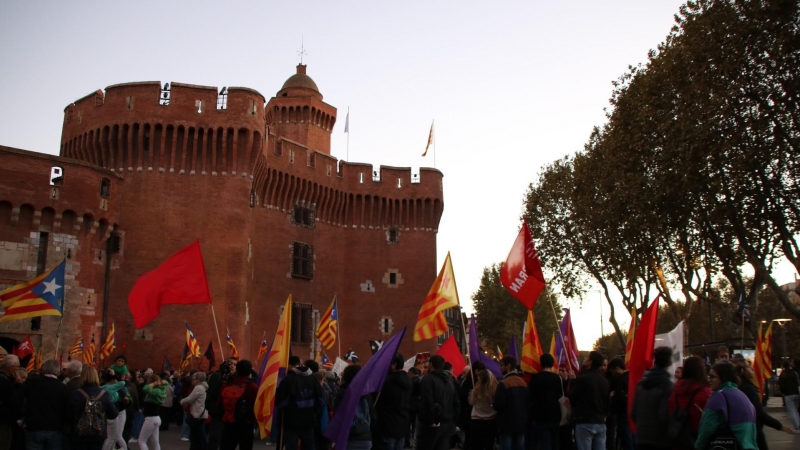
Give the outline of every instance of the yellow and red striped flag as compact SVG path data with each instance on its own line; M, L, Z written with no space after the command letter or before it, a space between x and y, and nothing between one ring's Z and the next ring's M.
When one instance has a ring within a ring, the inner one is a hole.
M448 331L448 326L443 311L449 308L459 306L459 301L451 259L449 251L446 259L425 300L420 310L414 332L414 338L415 342L434 338Z
M33 350L32 354L31 354L26 366L26 371L30 373L31 372L36 369L36 360L38 355L38 351L35 347L31 341L31 346Z
M336 295L335 294L331 304L321 318L316 331L316 335L320 342L326 349L330 349L334 344L336 340L338 332L338 308Z
M89 347L84 351L83 362L88 364L93 367L95 363L95 356L96 346L94 338L93 334Z
M42 348L39 348L35 355L35 366L36 370L41 370L43 359Z
M196 357L200 357L200 348L198 343L188 325L185 321L186 333L186 344L188 347L191 355Z
M277 387L283 377L280 373L280 369L287 369L290 351L292 302L291 295L289 295L280 318L277 331L268 357L264 364L264 369L260 382L255 404L255 414L260 432L261 439L269 436L272 430L275 407L274 402Z
M765 387L764 384L772 375L772 322L768 327L765 335L762 335L763 323L759 327L759 332L756 345L755 359L753 365L754 379L754 383L758 388L763 396Z
M228 328L226 328L226 340L228 345L229 345L231 353L231 356L237 359L238 361L240 358L239 353L231 336ZM198 347L198 353L199 351L199 345Z
M72 355L82 353L84 349L83 338L81 337L80 336L70 348L68 352L69 355Z
M267 352L269 347L264 333L262 337L262 341L257 355L256 360L260 360Z
M538 373L542 370L540 358L543 353L541 344L535 324L533 311L528 309L528 314L523 342L522 356L520 363L523 372L532 373Z
M116 348L115 326L113 322L108 334L105 343L101 346L100 355L100 359L103 360L107 357L109 357Z
M631 358L636 328L636 324L637 316L635 306L631 310L631 317L632 317L626 344L625 351L625 362L626 366L627 366Z
M426 155L434 140L434 124L433 121L429 132L429 136L425 150L423 154L422 153L422 157L426 156Z

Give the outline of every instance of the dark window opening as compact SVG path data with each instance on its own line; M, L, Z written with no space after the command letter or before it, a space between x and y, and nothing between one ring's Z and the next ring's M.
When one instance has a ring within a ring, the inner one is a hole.
M293 211L292 220L294 225L307 227L313 229L315 226L315 213L313 209L309 208L299 205L295 205Z
M31 319L31 331L39 331L41 327L41 317L36 317ZM31 355L32 358L35 355Z
M37 257L36 274L37 276L42 274L47 269L46 265L49 236L49 232L39 232L39 244Z
M389 284L392 285L396 285L397 283L397 273L392 272L392 273L389 274Z
M386 318L384 318L383 321L383 332L386 333L390 333L391 331L390 323L390 319Z
M291 340L293 344L307 344L312 342L313 334L313 310L311 304L304 304L294 303L292 306L292 321Z
M101 181L100 195L103 197L109 197L110 193L111 182L110 179L106 178L102 178Z
M390 244L397 244L399 240L399 230L396 228L390 228L388 232L388 239Z
M294 242L292 248L292 253L291 276L296 278L313 279L313 246L308 244Z

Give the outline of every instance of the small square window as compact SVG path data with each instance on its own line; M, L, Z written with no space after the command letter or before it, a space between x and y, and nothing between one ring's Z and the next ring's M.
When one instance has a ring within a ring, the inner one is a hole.
M315 225L315 213L313 209L298 204L294 206L292 217L292 221L294 225L301 226L314 229Z
M399 241L399 233L400 235L398 228L390 228L387 233L387 239L390 245L391 244L397 244Z

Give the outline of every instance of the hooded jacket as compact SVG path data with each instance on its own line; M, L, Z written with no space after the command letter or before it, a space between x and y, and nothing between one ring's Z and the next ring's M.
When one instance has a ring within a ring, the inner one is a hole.
M393 371L388 373L383 385L375 407L378 420L378 433L383 437L396 438L405 437L409 428L409 418L408 414L411 391L411 381L405 371Z
M312 371L306 367L300 366L288 371L286 376L277 388L275 399L276 410L280 409L283 414L283 425L286 430L313 430L321 413L324 402L322 388L319 383L312 375Z
M637 445L643 445L661 448L670 448L669 440L667 436L667 427L669 416L668 400L673 390L673 385L670 375L665 369L656 367L646 373L636 388L631 414L632 419L636 425L635 441Z
M127 392L125 388L125 381L116 381L118 382L104 384L101 388L102 390L106 391L110 398L113 403L117 403L121 397L127 396Z
M454 423L459 414L460 406L460 402L454 384L452 383L450 375L443 371L434 370L430 372L420 380L420 400L418 418L420 426L425 427L430 427L438 423L447 422Z

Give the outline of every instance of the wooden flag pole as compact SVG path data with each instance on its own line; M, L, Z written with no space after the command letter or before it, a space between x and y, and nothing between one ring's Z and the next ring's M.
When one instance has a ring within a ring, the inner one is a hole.
M217 321L214 308L213 303L211 303L211 307L212 313L213 318L219 346L220 346L220 354L222 358L223 362L225 360L224 353L218 328L217 323Z
M54 354L57 355L60 343L60 332L63 321L63 311L60 319L56 334L57 338L55 352ZM63 302L63 298L62 296L62 300Z
M335 293L334 297L336 302L337 318L337 324L336 322L337 330L338 352L338 358L342 358L341 349L341 314L340 305L338 302L338 295ZM349 137L349 132L348 135Z

